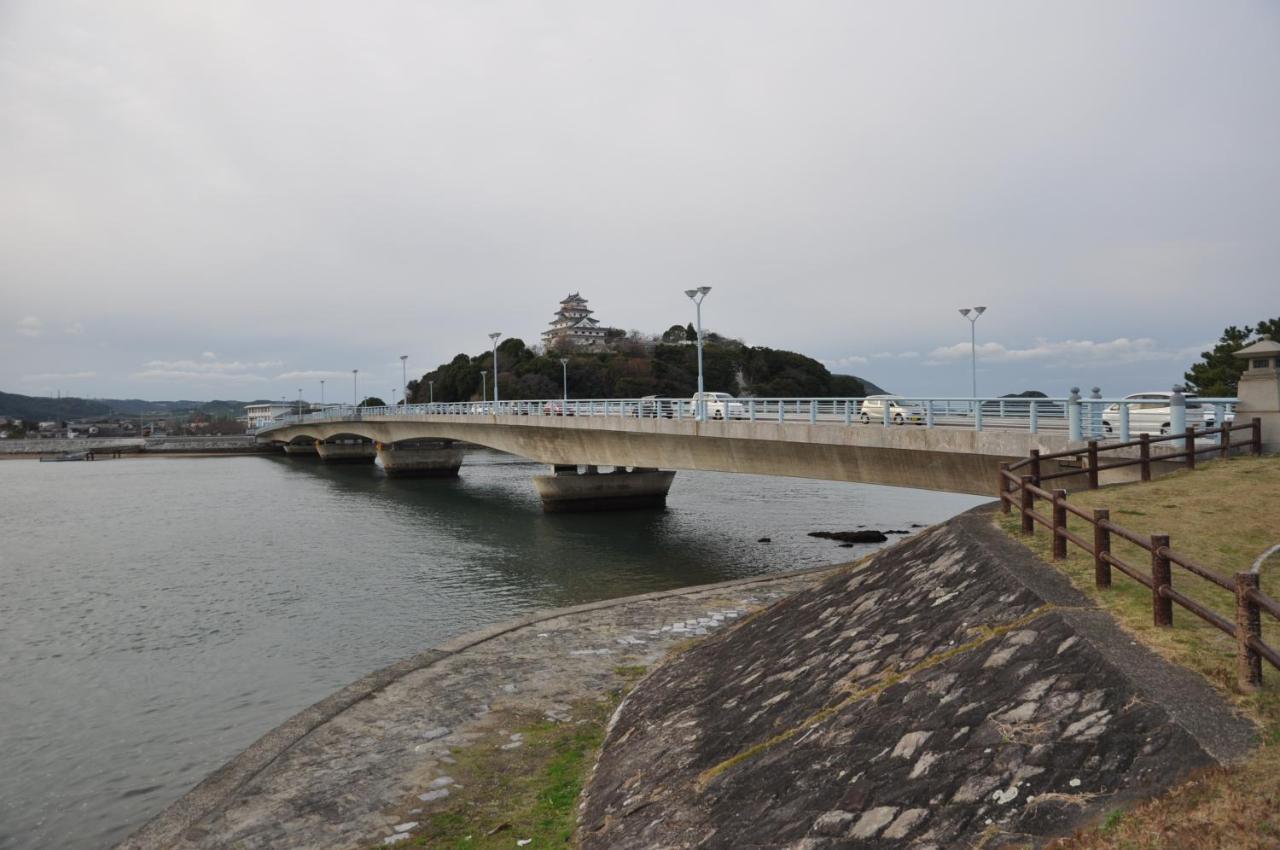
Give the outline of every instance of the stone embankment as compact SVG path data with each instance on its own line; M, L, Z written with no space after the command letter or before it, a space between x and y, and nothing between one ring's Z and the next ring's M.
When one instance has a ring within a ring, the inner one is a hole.
M541 613L453 640L360 680L292 718L220 769L118 846L132 850L185 850L221 848L271 848L277 850L368 848L403 834L408 821L423 821L433 805L449 804L451 751L474 744L493 731L494 718L517 711L566 723L571 703L584 698L594 700L623 685L627 667L653 665L676 645L713 633L738 618L810 585L832 570L825 569L645 595Z
M1251 743L1252 725L1234 715L1203 679L1142 649L1055 573L992 527L988 516L974 512L923 533L676 654L639 684L617 711L583 803L583 850L639 848L941 848L1039 845L1117 805L1164 790L1194 769L1240 757Z

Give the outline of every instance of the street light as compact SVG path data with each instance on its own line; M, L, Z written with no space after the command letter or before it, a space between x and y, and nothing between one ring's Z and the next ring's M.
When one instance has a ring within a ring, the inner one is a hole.
M494 375L494 393L493 397L494 407L494 413L497 414L497 404L499 400L498 383L497 341L501 336L501 332L493 332L488 335L492 342L493 373Z
M706 421L706 411L704 393L703 348L703 335L701 323L701 304L705 297L711 290L711 286L702 286L695 289L686 290L685 294L695 303L697 320L697 347L698 379L697 392L698 404L697 417L699 421Z
M402 363L402 386L404 402L407 410L408 402L407 379L406 365L407 363L407 355L399 355Z
M324 409L325 397L325 380L321 378L320 382L320 386L321 408Z
M976 379L976 322L980 316L988 309L984 306L978 306L973 308L960 308L959 313L971 323L971 351L972 373L972 398L977 398Z
M433 387L434 383L433 379L428 381L429 387L429 403L434 403L434 396Z
M559 359L562 366L562 383L563 389L562 412L565 407L567 407L567 364L569 361L568 357L563 357Z
M353 410L358 407L358 369L352 369L353 379Z
M487 402L487 380L486 373L482 370L480 374L482 382L482 408L484 403Z
M301 420L302 414L302 390L300 387L298 390L298 414L299 420Z

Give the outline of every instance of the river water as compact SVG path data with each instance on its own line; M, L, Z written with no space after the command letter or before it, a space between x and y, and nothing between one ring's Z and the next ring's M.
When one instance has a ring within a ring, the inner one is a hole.
M0 765L0 849L96 850L120 840L222 763L300 709L375 669L461 633L536 609L851 560L871 547L847 549L805 535L812 530L893 529L937 522L984 500L971 497L885 487L713 473L678 472L666 511L543 515L529 479L544 468L499 453L475 450L457 480L389 481L373 467L334 467L277 457L131 459L90 463L0 462Z

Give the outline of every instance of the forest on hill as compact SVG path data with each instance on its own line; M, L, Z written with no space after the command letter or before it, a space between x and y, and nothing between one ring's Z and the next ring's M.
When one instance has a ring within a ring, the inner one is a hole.
M634 398L648 395L687 397L697 390L697 347L686 341L656 341L633 336L615 341L611 352L556 351L541 352L530 349L519 337L505 340L498 347L499 397L505 400L556 398L561 396L566 371L568 398ZM797 397L861 396L884 391L856 375L834 375L818 361L795 352L748 345L712 334L704 342L705 389L743 396L770 397ZM474 356L462 353L409 384L410 402L448 402L481 399L482 384L493 376L491 351Z

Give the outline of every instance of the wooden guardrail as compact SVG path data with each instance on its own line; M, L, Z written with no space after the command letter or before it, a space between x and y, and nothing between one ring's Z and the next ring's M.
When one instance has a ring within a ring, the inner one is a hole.
M1000 478L1000 501L1005 514L1016 508L1021 516L1021 531L1033 536L1037 522L1052 534L1052 558L1056 561L1066 559L1068 542L1089 553L1094 559L1095 584L1100 590L1111 587L1113 567L1151 590L1154 624L1159 627L1172 626L1174 603L1236 640L1238 681L1243 690L1255 690L1262 685L1262 659L1280 671L1280 651L1262 641L1261 615L1264 611L1280 622L1280 603L1260 590L1260 572L1255 569L1229 577L1170 547L1169 535L1141 535L1110 521L1108 509L1081 510L1068 502L1066 489L1047 490L1038 485L1045 480L1087 473L1090 487L1097 487L1097 473L1103 469L1143 464L1142 481L1151 480L1149 444L1166 440L1186 440L1185 450L1161 456L1157 460L1182 458L1193 469L1196 455L1211 450L1225 456L1232 449L1231 432L1249 430L1250 440L1235 447L1248 449L1255 455L1261 454L1260 419L1252 422L1151 439L1145 434L1141 440L1103 448L1108 451L1134 445L1144 447L1139 458L1108 464L1097 463L1101 449L1094 443L1089 444L1089 468L1040 476L1038 462L1080 454L1072 451L1033 456L1021 462L1001 465ZM1172 566L1176 564L1193 575L1235 595L1234 621L1173 588ZM1150 554L1149 572L1123 560L1111 550L1113 534ZM1091 539L1071 531L1068 524L1069 516L1076 516L1091 527ZM1221 443L1197 450L1194 438L1214 433L1223 434ZM1051 516L1036 510L1036 499L1051 503Z

